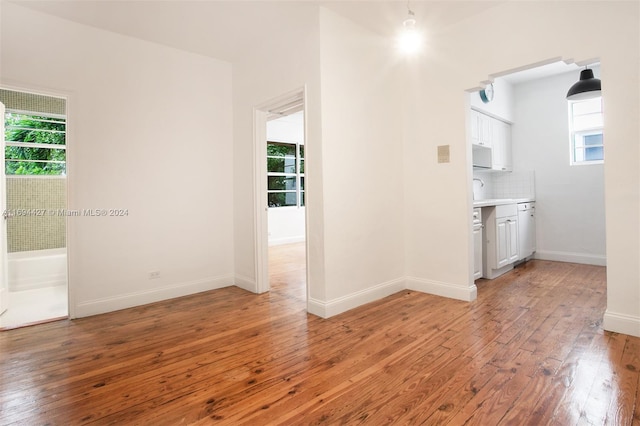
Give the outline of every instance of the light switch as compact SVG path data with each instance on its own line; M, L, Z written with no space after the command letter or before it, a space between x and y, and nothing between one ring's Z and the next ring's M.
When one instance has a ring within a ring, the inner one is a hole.
M449 163L450 161L450 145L442 145L437 147L438 159L438 163Z

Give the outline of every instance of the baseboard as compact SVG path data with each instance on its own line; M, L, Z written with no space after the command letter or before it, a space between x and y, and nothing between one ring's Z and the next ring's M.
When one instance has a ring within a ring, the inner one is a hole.
M477 297L477 288L475 284L465 287L443 282L412 277L406 277L406 289L412 290L459 300L468 301L474 301Z
M340 314L349 310L380 299L405 289L405 283L403 278L385 282L369 288L335 299L325 302L309 297L307 305L308 312L323 318L328 318Z
M606 255L598 255L582 253L566 252L539 250L534 253L534 259L555 261L602 266L606 266Z
M234 284L234 277L230 275L181 283L164 287L105 298L87 301L78 303L75 307L74 314L74 318L84 317L143 305L169 299L230 286Z
M255 280L251 278L237 274L234 277L234 285L242 289L253 293L257 293L257 284Z
M66 274L55 274L51 275L44 275L34 276L23 279L13 279L9 284L10 291L19 291L30 290L49 287L62 286L67 285L67 278Z
M269 239L268 244L270 246L274 246L288 244L303 242L305 241L305 237L303 234L302 236L274 239Z
M640 317L611 312L607 310L604 315L603 322L603 328L608 331L620 333L638 337L640 337Z

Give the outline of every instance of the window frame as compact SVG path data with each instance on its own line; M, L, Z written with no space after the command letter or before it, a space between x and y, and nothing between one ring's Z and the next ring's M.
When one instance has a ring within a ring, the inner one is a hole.
M571 166L594 165L603 164L605 155L604 152L604 115L602 97L600 97L584 100L568 101L568 108L569 134L570 164ZM600 110L595 113L600 115L602 120L603 125L593 126L575 129L574 120L577 117L589 114L574 114L574 106L578 104L593 100L598 98L600 102ZM580 150L584 159L586 155L587 148L602 148L602 159L586 160L577 160L576 150ZM601 135L602 139L602 144L586 146L584 142L585 137L592 135ZM575 140L579 138L583 143L577 144Z
M11 108L5 108L5 114L2 118L5 124L5 132L12 130L23 130L50 133L62 133L64 136L64 144L52 144L37 142L11 141L5 138L5 152L3 153L5 173L6 177L38 177L42 176L47 177L65 177L67 164L66 153L66 149L67 119L66 115L31 111L20 110ZM35 160L25 159L7 158L6 147L15 147L57 150L65 152L65 160ZM61 164L64 166L62 172L53 174L45 173L46 174L7 173L8 162L40 163L53 164ZM19 127L7 125L7 120L10 115L22 116L33 121L54 123L63 125L65 130L60 130L29 128Z
M301 146L304 153L304 143L274 139L269 139L267 142L267 153L265 161L272 159L287 158L287 157L268 155L268 145L270 144L291 145L295 147L295 173L279 172L270 172L267 165L267 205L269 209L294 208L305 208L304 195L305 191L302 183L304 180L305 174L301 170L301 165L305 160L304 156L301 156ZM273 190L269 189L269 177L295 177L295 189ZM296 197L296 205L284 205L278 206L269 204L269 195L275 193L295 193Z

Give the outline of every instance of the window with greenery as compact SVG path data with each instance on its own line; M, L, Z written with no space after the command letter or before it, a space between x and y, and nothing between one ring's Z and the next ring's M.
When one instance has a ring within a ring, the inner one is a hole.
M34 113L12 110L7 110L5 117L5 169L7 175L66 175L66 121L63 116Z
M268 205L270 208L277 207L296 206L297 207L304 206L304 145L289 143L273 142L269 141L267 144L267 187Z
M602 102L602 98L598 97L592 99L569 102L570 139L571 147L571 165L588 164L601 164L604 160L603 119Z

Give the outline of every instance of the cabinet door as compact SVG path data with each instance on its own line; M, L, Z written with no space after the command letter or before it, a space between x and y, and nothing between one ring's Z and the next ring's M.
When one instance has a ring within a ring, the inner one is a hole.
M483 274L482 257L482 227L475 227L473 231L474 243L474 279L481 278Z
M491 124L492 118L482 113L478 113L478 126L479 140L479 144L487 146L492 146L492 126Z
M474 110L470 110L470 135L472 144L480 145L479 127L478 122L478 117L479 113Z
M511 126L507 123L492 118L492 139L491 143L493 150L493 169L507 171L512 171L512 159L511 136Z
M508 263L512 263L518 260L518 248L519 250L518 241L518 225L517 216L509 217L506 222L508 231L507 230L508 246L507 253L508 259Z
M494 265L494 269L498 269L509 264L509 250L508 246L510 241L509 234L508 218L501 218L496 220L496 264Z

